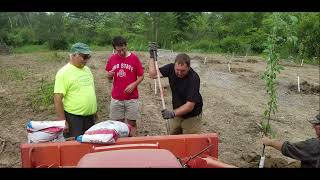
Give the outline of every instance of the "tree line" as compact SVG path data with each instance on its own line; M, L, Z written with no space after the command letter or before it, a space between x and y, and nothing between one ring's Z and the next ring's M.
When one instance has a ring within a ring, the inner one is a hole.
M129 48L136 50L147 50L147 45L149 41L157 41L162 49L171 49L175 51L219 53L233 53L241 55L247 54L254 55L262 54L267 47L267 38L271 33L275 23L272 12L154 12L38 12L0 12L0 43L8 46L14 48L30 45L44 45L50 50L66 50L72 43L80 41L91 45L102 46L110 46L112 38L117 35L121 35L127 38L129 43ZM286 58L299 59L303 58L316 61L319 61L320 45L319 41L320 33L320 13L304 12L280 12L281 20L279 25L288 26L280 35L276 42L282 48L279 50L281 58Z

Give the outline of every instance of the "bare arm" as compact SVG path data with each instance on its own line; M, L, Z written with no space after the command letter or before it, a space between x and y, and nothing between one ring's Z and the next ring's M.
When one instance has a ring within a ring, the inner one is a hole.
M112 80L115 73L116 72L111 71L107 71L106 74L107 74L107 78L110 80Z
M65 120L65 117L63 104L62 100L63 98L63 94L59 93L55 93L54 96L54 104L55 108L58 118L58 120Z
M149 61L149 77L153 79L156 79L157 77L157 70L160 76L161 78L162 76L162 75L160 71L158 70L160 69L156 69L156 67L155 62L153 58L152 57Z
M140 76L138 76L136 81L134 83L135 88L136 87L141 83L144 78L144 75Z
M54 103L56 112L58 116L57 120L66 120L64 112L63 101L62 103L63 95L64 94L59 93L55 93L54 96ZM67 121L65 121L65 127L64 131L67 132L69 131L69 125Z
M278 141L273 139L267 138L269 137L264 137L262 140L263 144L267 145L265 146L270 146L280 151L281 151L283 143L283 142Z
M175 116L181 116L186 114L192 111L195 105L195 103L193 102L187 101L185 104L174 110L175 114Z
M142 76L138 76L136 81L128 85L124 91L127 93L131 93L142 81L144 78L143 74Z

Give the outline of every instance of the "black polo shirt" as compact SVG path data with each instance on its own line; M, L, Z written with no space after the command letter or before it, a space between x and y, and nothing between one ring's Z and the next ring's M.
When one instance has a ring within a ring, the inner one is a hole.
M188 101L196 103L195 104L194 109L190 112L185 115L181 116L184 118L187 118L199 115L202 111L203 104L203 100L201 95L199 91L200 89L200 79L197 73L191 68L190 69L188 73L184 78L180 78L176 76L174 69L174 63L172 63L164 66L160 68L159 69L163 77L168 77L170 86L172 93L172 99L173 109L175 109L183 105Z

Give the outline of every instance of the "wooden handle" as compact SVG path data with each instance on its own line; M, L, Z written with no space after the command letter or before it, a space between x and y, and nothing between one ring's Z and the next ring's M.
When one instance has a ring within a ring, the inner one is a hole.
M157 61L155 61L155 67L156 69L158 82L160 91L161 98L162 104L162 108L165 109L166 109L164 100L162 87L160 78L160 74Z

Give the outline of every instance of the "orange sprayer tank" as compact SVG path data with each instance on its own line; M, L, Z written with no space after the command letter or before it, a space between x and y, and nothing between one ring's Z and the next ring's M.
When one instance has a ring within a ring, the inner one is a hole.
M20 148L21 152L22 167L30 168L41 167L76 167L80 159L87 154L93 152L117 150L130 149L165 149L171 152L176 157L180 159L185 159L196 154L210 145L212 146L201 154L204 156L209 156L218 159L218 135L215 133L209 133L207 134L188 134L180 135L158 136L131 137L119 138L114 145L111 145L80 143L76 141L56 142L32 144L21 144Z

